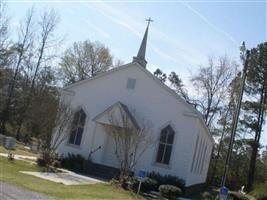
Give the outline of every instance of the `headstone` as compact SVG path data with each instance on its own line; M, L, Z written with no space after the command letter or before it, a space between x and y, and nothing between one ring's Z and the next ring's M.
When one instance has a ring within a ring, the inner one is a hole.
M5 140L6 136L2 134L0 134L0 145L4 146L5 142Z
M35 152L38 152L38 144L34 143L33 142L30 146L30 149Z
M228 188L224 187L221 187L220 190L220 199L223 200L227 200L228 194L228 190L229 192Z
M5 142L5 148L10 150L15 148L16 144L16 139L12 137L6 137Z

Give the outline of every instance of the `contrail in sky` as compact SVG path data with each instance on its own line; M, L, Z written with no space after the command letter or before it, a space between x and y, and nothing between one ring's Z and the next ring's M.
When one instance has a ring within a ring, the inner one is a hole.
M195 14L199 17L207 24L212 28L218 32L222 33L223 35L234 43L235 43L235 45L239 46L239 44L230 34L223 30L219 28L208 20L205 16L191 6L186 3L183 1L180 2Z

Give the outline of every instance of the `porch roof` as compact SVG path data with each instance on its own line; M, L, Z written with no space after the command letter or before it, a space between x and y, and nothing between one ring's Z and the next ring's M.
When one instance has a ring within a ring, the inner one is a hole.
M127 106L124 104L118 101L96 116L93 120L100 124L111 125L121 127L125 128L124 127L124 126L129 125L134 127L138 129L140 129L140 128L135 118L129 110Z

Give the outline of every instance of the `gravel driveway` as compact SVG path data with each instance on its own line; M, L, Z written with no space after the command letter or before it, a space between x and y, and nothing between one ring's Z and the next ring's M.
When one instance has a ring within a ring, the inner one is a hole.
M1 182L0 183L0 199L3 200L54 200L54 198L35 192L30 191L13 185Z

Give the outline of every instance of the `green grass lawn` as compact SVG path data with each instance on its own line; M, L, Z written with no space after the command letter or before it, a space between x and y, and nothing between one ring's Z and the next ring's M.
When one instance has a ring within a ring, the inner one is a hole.
M20 173L19 171L39 171L43 170L35 165L31 165L27 162L15 160L16 161L8 161L7 158L0 157L0 181L6 182L15 185L34 191L39 192L51 196L56 197L56 199L96 199L94 200L103 199L118 199L125 200L140 199L144 198L131 192L126 191L114 187L109 184L96 184L77 186L66 186L62 184L56 183L38 178L33 176Z

